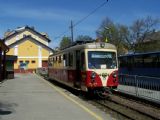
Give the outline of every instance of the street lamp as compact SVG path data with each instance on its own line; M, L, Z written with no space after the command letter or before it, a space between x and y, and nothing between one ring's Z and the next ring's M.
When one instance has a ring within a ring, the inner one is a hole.
M105 30L109 31L109 38L110 36L110 28L108 27L104 27ZM106 37L105 42L108 42L108 39L106 34Z

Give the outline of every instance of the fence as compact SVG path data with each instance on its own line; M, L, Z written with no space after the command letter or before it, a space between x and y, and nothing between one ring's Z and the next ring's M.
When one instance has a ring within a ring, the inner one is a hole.
M134 95L138 97L143 98L156 102L160 103L160 78L154 77L140 76L134 75L120 74L119 77L119 81L120 85L118 86L118 90L122 92Z
M36 73L42 75L44 77L46 77L48 73L48 68L44 67L40 68L38 68L36 69Z

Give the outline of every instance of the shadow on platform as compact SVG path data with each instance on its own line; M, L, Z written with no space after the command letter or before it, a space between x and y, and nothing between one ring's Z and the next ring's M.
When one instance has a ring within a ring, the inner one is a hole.
M3 115L7 115L11 114L15 111L14 108L15 107L18 105L14 103L4 103L0 102L0 116Z

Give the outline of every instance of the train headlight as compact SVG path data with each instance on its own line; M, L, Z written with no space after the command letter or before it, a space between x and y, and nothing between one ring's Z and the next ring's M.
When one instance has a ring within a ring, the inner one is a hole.
M116 78L117 76L116 72L113 72L112 76L114 77L112 78Z
M95 79L96 75L95 71L94 73L93 71L91 74L91 79Z

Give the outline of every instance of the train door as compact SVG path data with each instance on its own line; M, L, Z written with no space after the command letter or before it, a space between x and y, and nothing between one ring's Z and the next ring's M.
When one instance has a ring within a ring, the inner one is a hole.
M75 58L76 62L76 79L74 85L75 87L80 88L81 86L81 70L80 61L81 63L80 59L81 61L80 56L80 50L76 50L76 60Z
M86 57L85 52L83 49L80 53L80 68L81 74L80 72L81 78L81 90L83 91L87 91L86 82L87 77L86 64Z

